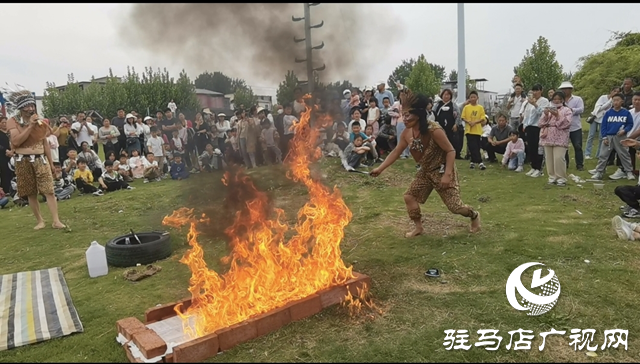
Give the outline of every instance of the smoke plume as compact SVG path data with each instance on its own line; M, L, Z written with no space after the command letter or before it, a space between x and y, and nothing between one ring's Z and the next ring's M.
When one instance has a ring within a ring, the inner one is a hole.
M305 38L304 21L293 22L291 16L304 17L303 3L217 3L207 4L189 3L151 4L134 4L132 10L120 31L121 37L131 45L168 58L187 68L201 71L220 71L232 77L263 81L276 84L283 80L287 70L294 70L300 80L306 80L306 63L295 63L295 57L302 59L306 58L304 42L294 43L294 35L299 39ZM387 5L355 4L322 4L311 7L311 26L324 21L324 27L311 30L312 47L325 42L324 49L313 51L314 69L326 64L326 70L318 73L321 80L332 81L347 79L355 83L368 81L368 65L388 56L386 51L393 40L402 35L401 25Z

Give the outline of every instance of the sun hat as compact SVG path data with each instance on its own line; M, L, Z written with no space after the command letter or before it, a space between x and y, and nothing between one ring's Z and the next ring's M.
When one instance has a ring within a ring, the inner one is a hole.
M222 113L220 113L216 116L220 117L221 116L226 117L226 114L221 112Z
M128 113L125 118L125 119L134 118L135 120L135 116L133 114L129 113Z
M561 83L561 85L557 88L560 89L572 89L574 88L570 81L565 81Z
M346 88L343 92L343 95L346 95L351 93L351 90L347 89Z

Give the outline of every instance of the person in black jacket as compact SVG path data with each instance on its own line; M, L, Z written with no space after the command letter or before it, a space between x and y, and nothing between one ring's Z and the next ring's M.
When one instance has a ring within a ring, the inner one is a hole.
M440 95L440 99L433 108L433 113L434 111L436 121L438 122L445 132L449 141L452 145L457 150L456 146L458 145L459 141L458 135L456 133L458 128L456 124L456 120L459 114L459 111L457 106L453 100L453 92L449 89L444 89Z

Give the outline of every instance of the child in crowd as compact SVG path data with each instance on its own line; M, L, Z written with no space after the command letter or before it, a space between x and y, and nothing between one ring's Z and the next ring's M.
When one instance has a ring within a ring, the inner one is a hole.
M102 191L98 190L93 184L94 180L93 177L93 173L88 169L86 160L80 158L77 162L78 169L74 172L74 180L79 191L84 194L91 193L97 196L101 196L103 195Z
M505 152L503 156L502 162L503 168L508 166L509 170L514 170L517 172L522 172L525 156L525 148L524 141L518 137L518 130L512 130L509 134L510 140L506 147Z
M76 169L77 171L77 151L74 149L69 149L67 153L67 157L68 157L63 163L63 168L67 175L73 177L75 174Z
M0 209L2 209L8 204L9 200L9 199L6 195L3 189L0 186Z
M129 159L129 164L131 172L132 178L139 179L144 177L145 169L145 164L146 158L139 156L139 152L137 149L133 149L131 154L133 155Z
M351 124L351 131L350 135L349 140L352 144L355 139L356 136L360 135L364 141L368 140L369 138L366 134L362 132L361 126L357 123L353 123L355 124Z
M390 100L388 97L384 97L383 100L383 105L380 109L380 120L386 120L386 118L389 114L389 111L391 111L391 107Z
M59 153L58 149L59 147L58 137L52 133L50 133L46 138L46 139L49 144L51 153L52 161L55 162L59 162Z
M169 176L169 170L170 164L173 160L173 154L171 150L171 145L167 143L163 144L164 154L163 169L162 171L165 176ZM164 138L163 141L164 142Z
M367 125L365 129L365 134L368 138L363 142L370 144L370 150L368 154L369 157L374 161L382 161L379 157L376 146L377 146L375 135L373 134L375 128L371 125Z
M184 153L184 145L179 135L179 131L177 130L172 131L173 137L170 142L171 144L171 150L173 153L182 154Z
M116 158L115 152L111 151L110 150L107 154L105 161L109 160L114 164L119 163ZM115 169L115 166L114 167Z
M470 160L471 158L470 168L474 170L477 163L482 171L486 169L486 167L482 161L480 141L482 133L482 124L486 122L485 113L483 106L478 104L478 94L475 90L470 92L469 100L469 104L465 105L461 114L461 118L465 125L465 133L467 141L467 148L470 153Z
M332 143L336 144L342 152L348 146L351 140L350 133L347 132L345 123L341 121L337 123L336 132L332 140Z
M113 165L114 169L118 169L117 170L121 177L122 176L123 180L128 183L133 181L132 173L131 172L131 168L129 164L129 159L128 161L127 157L124 153L120 155L120 159L118 163Z
M182 160L182 154L175 154L173 162L171 164L170 173L172 179L176 180L180 180L185 179L189 177L189 172L185 164ZM207 146L211 146L209 143Z
M397 144L396 127L391 124L392 117L387 114L384 117L384 122L382 126L376 139L376 143L379 151L379 155L383 155L385 153L389 153L395 148ZM388 98L384 99L388 102Z
M164 153L164 143L163 139L159 135L159 129L155 126L150 128L151 135L147 141L147 150L152 153L157 161L159 169L164 174L164 162L165 158Z
M59 162L54 162L53 165L54 165L55 173L53 177L54 181L54 193L58 201L59 200L63 200L70 199L72 194L75 190L75 187L66 174Z
M345 158L346 156L348 166L353 168L357 168L362 166L361 162L365 158L366 154L370 151L371 147L363 145L363 138L361 135L357 135L351 143L345 148L344 152Z
M242 157L240 153L239 146L239 141L237 135L237 129L233 128L228 132L228 137L225 141L225 153L224 153L226 160L226 164L242 164Z
M278 146L280 139L279 133L275 127L268 119L265 119L261 122L262 130L260 138L262 145L264 153L263 154L265 157L265 161L267 165L271 164L271 158L270 154L272 154L276 165L282 163L282 155L280 150Z
M380 109L378 108L377 99L372 97L369 101L369 107L367 115L367 126L372 126L373 130L373 138L377 137L379 129ZM366 126L365 131L366 133Z
M144 174L144 179L143 183L147 183L151 181L161 181L161 172L159 169L157 161L155 161L155 157L153 153L149 152L147 155L146 159L143 159L143 165L144 169L143 176Z
M484 159L489 159L488 153L487 151L487 147L489 143L489 139L488 139L492 129L492 125L489 119L489 116L485 116L486 120L486 121L483 125L483 132L481 136L481 148L483 152L484 156Z
M107 160L105 163L105 171L98 181L100 185L103 192L110 192L123 189L131 190L135 188L130 186L126 183L121 175L114 169L114 165L113 161Z

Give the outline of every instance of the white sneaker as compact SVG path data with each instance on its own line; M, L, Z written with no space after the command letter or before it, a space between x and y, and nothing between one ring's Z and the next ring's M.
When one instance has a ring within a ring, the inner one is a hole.
M129 190L133 190L136 188L132 186L129 186L125 189Z
M619 238L623 240L633 240L633 230L628 222L624 220L619 216L614 216L612 219L612 226L616 233Z
M597 172L597 170L595 169L591 169L593 170L588 170L588 173L592 175L596 174Z
M95 196L102 196L105 194L100 190L97 191L92 194Z
M535 171L536 170L532 169L528 171L525 175L527 176L531 176Z
M613 174L608 177L613 180L618 180L625 177L626 175L622 170L618 168Z
M589 160L593 158L590 156L584 156L584 159Z
M522 166L518 166L515 171L516 172L521 172L523 171L523 167Z
M630 180L635 180L636 178L634 174L632 173L634 172L627 172L626 175L627 179Z
M595 173L591 178L592 180L596 180L601 181L603 177L604 176L600 173Z
M149 181L146 177L143 181L143 183L149 183Z
M549 178L548 180L548 184L551 185L557 184L556 183L556 179L552 178Z
M538 170L534 170L534 172L529 176L535 178L542 176L541 175L543 174Z

